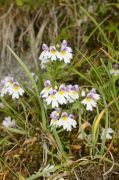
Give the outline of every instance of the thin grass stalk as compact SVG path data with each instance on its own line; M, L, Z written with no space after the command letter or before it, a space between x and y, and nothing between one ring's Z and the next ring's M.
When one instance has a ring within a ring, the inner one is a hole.
M89 11L86 11L82 6L80 7L81 9L89 18L96 26L99 30L103 37L106 43L110 46L112 46L112 44L109 39L108 39L106 35L100 26L98 22L97 24L97 21L87 12Z
M106 111L105 114L105 127L104 138L102 140L101 146L100 155L103 155L104 153L106 140L106 134L108 126L108 111ZM107 104L104 96L103 95L103 99L105 107L107 106Z
M47 128L47 122L45 110L44 105L40 98L38 89L36 83L33 78L28 68L27 67L22 61L10 47L8 45L8 48L12 54L16 59L19 63L26 73L26 74L31 81L35 90L37 97L39 101L41 112L42 120L42 124L43 130L45 130L46 132Z
M99 131L99 127L98 126L97 131L95 135L95 139L94 140L92 135L92 148L90 148L90 155L93 156L96 152L96 147L98 140ZM95 117L92 128L92 133L94 130L94 126L96 119ZM98 109L98 108L97 107L97 109Z
M91 82L93 81L91 81L85 76L77 70L73 68L72 71L76 73L78 75L89 83L93 86L95 85Z
M106 22L110 16L110 15L106 17L106 19L105 17L103 21L100 21L102 22L98 24L95 28L89 35L87 38L86 42L84 42L84 43L81 47L80 52L83 48L83 46L84 48L86 44L92 36L99 28L103 23L104 25L104 22Z
M4 163L4 166L8 168L11 173L15 175L14 176L18 179L18 174L13 171L11 167L6 163L8 162L5 162L2 158L1 156L0 158L0 162L1 161L3 165Z
M103 116L108 109L114 102L114 100L112 100L100 113L97 118L94 124L93 130L92 134L93 142L95 142L95 137L97 132L97 128L98 128L101 120ZM117 101L119 99L119 95L116 99Z
M52 127L53 134L55 138L57 144L60 152L62 156L66 159L67 159L67 158L64 151L61 141L55 127Z

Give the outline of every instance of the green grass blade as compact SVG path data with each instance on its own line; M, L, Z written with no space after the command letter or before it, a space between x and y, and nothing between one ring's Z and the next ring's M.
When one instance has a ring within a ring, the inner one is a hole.
M16 59L24 70L26 74L31 81L34 88L36 92L37 98L38 98L41 110L42 122L42 126L45 131L47 128L47 123L45 111L43 103L40 98L39 94L39 90L38 89L35 81L30 71L20 58L19 58L13 50L8 46L8 48L12 54Z

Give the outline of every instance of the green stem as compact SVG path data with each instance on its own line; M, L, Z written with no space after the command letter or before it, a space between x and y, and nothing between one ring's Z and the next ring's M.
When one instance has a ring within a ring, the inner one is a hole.
M60 152L65 159L67 159L67 158L64 151L63 147L58 134L55 127L52 127L53 133L54 136L57 144Z

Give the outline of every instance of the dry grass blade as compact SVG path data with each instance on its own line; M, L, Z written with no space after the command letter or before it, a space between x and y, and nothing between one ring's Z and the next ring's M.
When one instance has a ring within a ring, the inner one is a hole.
M95 140L97 129L104 114L108 109L115 101L116 100L118 100L119 98L118 96L117 98L116 98L109 103L100 113L94 123L93 130L93 142L95 142Z

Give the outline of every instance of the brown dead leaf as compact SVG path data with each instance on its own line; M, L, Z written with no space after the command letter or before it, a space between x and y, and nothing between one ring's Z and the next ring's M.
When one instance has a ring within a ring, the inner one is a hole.
M24 145L30 144L32 146L37 140L37 138L35 137L31 137L33 138L26 139L23 144L22 146L26 146Z

